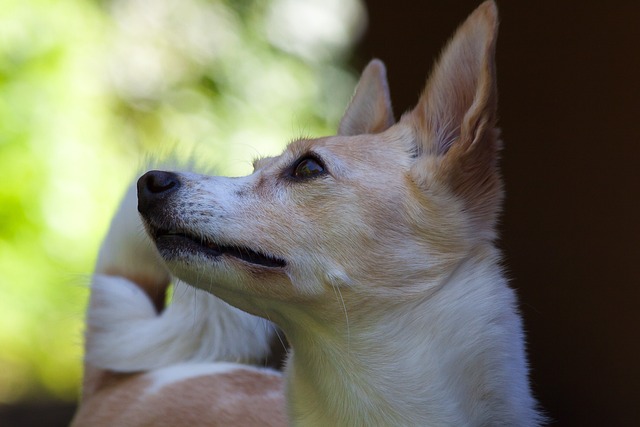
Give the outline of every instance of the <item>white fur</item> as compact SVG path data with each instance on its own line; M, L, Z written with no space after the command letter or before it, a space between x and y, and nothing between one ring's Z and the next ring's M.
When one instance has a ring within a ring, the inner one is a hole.
M154 370L147 374L147 378L151 381L144 394L153 394L157 393L165 387L197 377L208 376L223 374L231 374L239 371L258 372L262 374L271 373L274 375L280 375L275 371L255 368L243 364L218 362L220 363L197 363L175 364Z
M289 381L291 410L297 425L312 426L340 425L361 426L536 426L539 422L534 401L528 390L526 364L520 320L515 308L515 295L505 285L505 281L491 254L479 254L461 262L454 274L437 285L438 291L418 304L380 310L368 324L356 325L352 321L348 339L334 336L313 346L313 352L303 351L305 345L297 346L289 361L287 372Z
M245 313L231 306L212 295L176 282L172 303L159 316L144 292L135 284L125 278L109 276L94 276L92 291L97 303L87 324L92 330L92 345L87 349L86 360L95 366L120 372L132 372L159 368L186 361L198 362L207 361L237 361L257 359L267 354L273 331L272 326L265 320Z

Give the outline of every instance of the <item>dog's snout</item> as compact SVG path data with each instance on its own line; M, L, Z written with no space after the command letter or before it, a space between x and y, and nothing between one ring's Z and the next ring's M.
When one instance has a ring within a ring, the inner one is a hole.
M138 211L143 214L147 213L151 209L156 205L166 200L172 194L179 189L181 183L178 175L172 172L158 171L154 170L146 173L140 177L137 183L138 205Z

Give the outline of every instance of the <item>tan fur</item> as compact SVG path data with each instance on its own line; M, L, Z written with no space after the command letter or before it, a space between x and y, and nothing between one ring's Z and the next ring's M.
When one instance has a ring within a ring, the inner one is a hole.
M339 126L338 134L343 136L366 134L372 134L381 132L385 130L395 123L390 98L386 95L389 90L387 85L386 70L383 63L378 60L372 60L363 72L358 86L351 101L350 106L361 105L367 106L364 108L348 108Z
M497 91L494 56L498 22L495 3L485 1L458 30L456 35L445 49L441 59L434 71L416 108L403 119L417 129L416 137L421 139L422 146L432 164L427 167L414 167L420 180L427 186L433 180L444 182L465 204L472 220L472 227L482 229L490 239L494 237L493 231L502 196L502 187L496 164L497 158L494 154L501 148L496 125ZM420 175L428 170L431 176L425 177Z
M177 427L208 426L212 427L235 426L285 426L283 383L279 376L244 372L235 373L201 376L182 382L170 385L151 395L146 395L145 391L150 382L148 376L141 374L112 376L111 381L92 395L92 398L83 403L80 410L76 415L73 426L114 427Z

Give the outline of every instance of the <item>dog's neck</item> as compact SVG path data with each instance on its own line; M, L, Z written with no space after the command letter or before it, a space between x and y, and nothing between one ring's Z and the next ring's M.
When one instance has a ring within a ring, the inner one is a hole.
M311 333L297 330L289 336L294 350L287 365L289 413L294 424L307 426L350 425L490 425L495 422L484 415L500 413L503 421L523 419L521 411L531 407L530 396L521 394L526 389L526 367L522 345L520 321L516 313L514 296L503 279L495 254L482 259L474 258L464 260L437 284L438 291L414 304L388 304L382 307L372 307L367 316L349 320L348 333L321 327Z

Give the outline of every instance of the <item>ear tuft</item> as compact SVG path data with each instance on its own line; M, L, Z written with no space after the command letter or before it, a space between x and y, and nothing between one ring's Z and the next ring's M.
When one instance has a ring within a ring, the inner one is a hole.
M378 133L387 129L395 123L391 103L385 67L382 61L375 59L366 65L351 101L340 123L338 135L347 136Z

